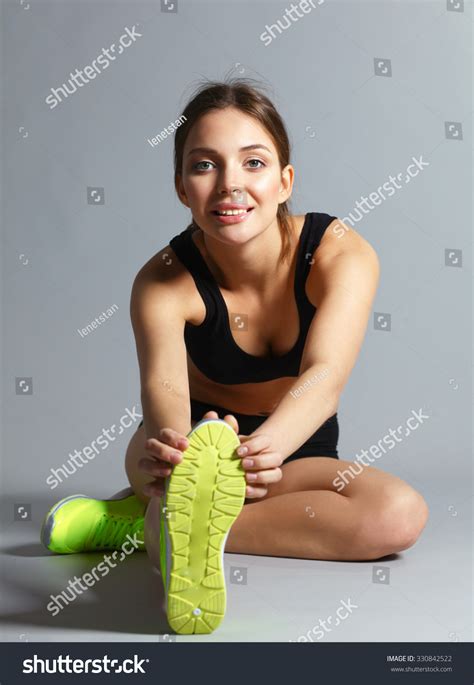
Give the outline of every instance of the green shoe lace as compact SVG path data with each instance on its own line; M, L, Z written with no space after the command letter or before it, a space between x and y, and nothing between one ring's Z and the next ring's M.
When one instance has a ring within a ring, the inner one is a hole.
M133 518L129 516L123 516L103 513L94 528L93 532L88 541L87 547L93 549L119 549L126 540L128 535L133 538L136 533L136 540L144 543L144 517Z

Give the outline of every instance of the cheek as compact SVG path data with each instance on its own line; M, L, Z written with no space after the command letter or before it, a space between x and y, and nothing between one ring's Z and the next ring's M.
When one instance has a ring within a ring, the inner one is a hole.
M204 176L195 176L189 177L184 180L184 184L185 190L187 195L190 200L197 199L201 198L206 195L210 192L211 185L210 180Z
M248 185L249 190L257 195L261 194L266 196L271 195L278 195L280 188L280 177L276 175L264 174L254 178Z

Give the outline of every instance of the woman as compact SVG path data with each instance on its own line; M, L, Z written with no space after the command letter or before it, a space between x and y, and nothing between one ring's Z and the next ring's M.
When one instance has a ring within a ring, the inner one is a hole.
M232 82L204 84L183 110L184 122L175 133L175 188L182 203L192 211L193 223L139 269L132 288L131 315L139 360L144 420L129 443L125 465L131 488L114 500L73 500L67 503L72 516L75 506L89 507L87 530L80 542L54 546L51 535L44 543L57 552L107 547L107 531L116 531L119 519L141 535L145 509L151 538L158 541L160 500L175 464L181 464L191 428L202 419L224 419L248 449L242 461L246 481L245 501L225 540L225 552L333 560L370 560L412 547L427 521L428 509L423 497L404 481L368 464L340 490L338 475L353 463L339 459L337 451L339 399L361 348L378 282L379 266L375 251L363 237L331 215L318 211L290 217L287 203L292 193L294 176L285 124L269 99L246 79Z

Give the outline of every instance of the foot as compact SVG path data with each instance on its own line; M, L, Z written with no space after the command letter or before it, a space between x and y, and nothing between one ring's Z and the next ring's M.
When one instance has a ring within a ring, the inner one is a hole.
M195 425L188 435L190 445L183 453L183 460L173 468L171 475L166 480L165 492L161 498L151 497L145 520L145 540L147 552L154 566L161 571L165 596L165 608L170 627L180 634L211 633L222 621L226 608L226 591L223 560L225 544L231 527L238 516L244 504L246 483L241 461L235 451L241 443L234 429L226 422L219 419L203 419Z
M62 554L105 550L119 550L127 539L135 541L137 550L144 550L144 518L146 505L133 494L117 499L102 500L90 498L83 495L72 495L61 500L53 506L44 519L40 535L42 544L51 551Z

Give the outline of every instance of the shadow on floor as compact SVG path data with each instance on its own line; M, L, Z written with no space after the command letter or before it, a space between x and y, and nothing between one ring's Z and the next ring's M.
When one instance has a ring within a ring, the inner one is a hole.
M23 557L30 557L34 558L43 557L47 558L52 556L51 552L50 552L40 543L30 543L32 544L18 545L10 547L5 547L2 551L3 555L7 555Z
M136 552L120 562L118 553L115 560L116 566L111 568L104 560L104 556L113 552L59 555L48 552L39 544L27 544L3 549L3 593L20 596L28 605L38 608L24 612L1 614L0 619L4 625L25 624L58 630L77 630L144 635L165 635L170 633L163 607L164 597L161 577L151 563L146 552ZM90 587L82 580L83 591L76 583L76 593L68 582L74 583L95 568L97 579L89 580ZM37 562L33 567L29 561L24 566L7 557L36 558ZM53 601L52 597L58 597L60 611L48 610L47 605ZM66 599L59 597L64 591Z
M151 563L146 552L136 552L109 570L107 574L98 571L93 586L71 595L69 581L73 582L104 562L104 555L112 552L58 555L47 551L39 541L3 547L3 592L6 597L18 598L17 605L27 610L0 614L0 619L5 626L22 626L22 632L26 625L37 626L45 629L78 631L130 635L169 636L171 632L163 609L164 597L161 577ZM39 539L41 523L52 502L41 497L13 496L1 505L6 536L11 542L15 530L21 530L29 538ZM334 562L303 560L291 558L269 557L257 555L251 558L263 569L285 569L290 575L294 566L317 566L320 571L333 566ZM13 500L32 503L32 521L22 523L12 521ZM61 600L61 609L55 616L46 606L67 589L68 602ZM375 562L338 561L337 564L370 564L399 559L397 555L390 555ZM241 555L229 554L230 560ZM241 563L247 563L243 555Z

